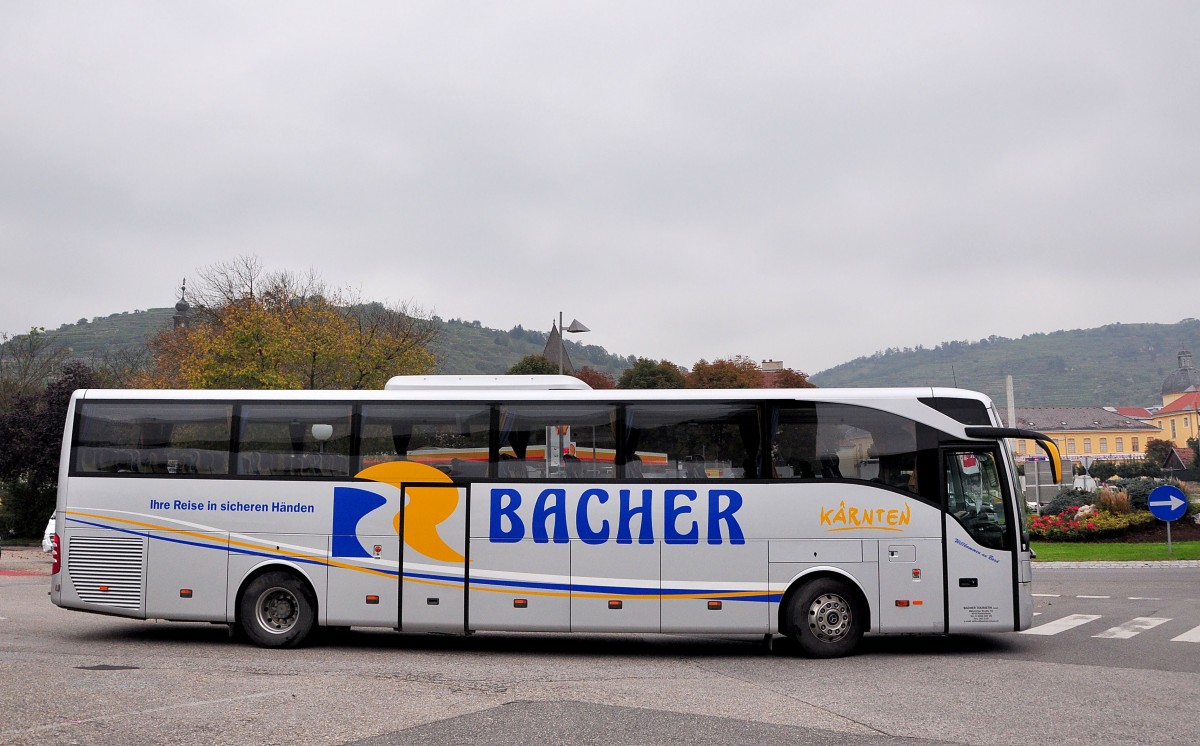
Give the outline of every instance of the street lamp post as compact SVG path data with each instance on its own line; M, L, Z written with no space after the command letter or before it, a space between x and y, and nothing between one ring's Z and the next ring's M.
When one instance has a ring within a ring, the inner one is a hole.
M563 332L579 333L588 332L591 330L576 319L573 319L570 325L564 329L563 324L563 314L560 310L558 322L558 328L560 332L559 361L559 374L563 375L563 363L565 340L563 336Z

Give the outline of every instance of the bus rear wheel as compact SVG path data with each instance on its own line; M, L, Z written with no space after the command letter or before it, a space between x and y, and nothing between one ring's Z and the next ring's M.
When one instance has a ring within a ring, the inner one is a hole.
M239 604L238 621L243 631L252 642L263 647L278 648L288 648L297 646L308 636L314 625L316 613L315 599L307 583L292 573L284 571L271 571L257 577L246 587Z
M830 658L848 655L856 648L864 632L865 609L858 593L846 583L827 577L817 579L806 584L792 596L789 606L787 632L806 656L816 658Z

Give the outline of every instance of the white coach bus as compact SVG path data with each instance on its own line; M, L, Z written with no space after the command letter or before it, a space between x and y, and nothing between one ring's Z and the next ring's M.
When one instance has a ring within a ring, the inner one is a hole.
M807 656L845 656L864 635L1026 630L1032 619L1030 547L1008 438L1034 439L1060 464L1054 442L1038 432L1003 428L988 397L958 389L592 390L572 377L397 377L382 391L198 391L82 390L71 398L61 459L51 597L61 607L135 618L232 624L258 645L290 648L320 625L468 634L488 630L788 635Z

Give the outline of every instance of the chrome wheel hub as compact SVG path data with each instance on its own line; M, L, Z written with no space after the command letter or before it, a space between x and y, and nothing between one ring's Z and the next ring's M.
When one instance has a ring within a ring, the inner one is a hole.
M296 624L299 614L299 603L295 596L287 590L280 588L274 588L261 595L256 606L256 614L260 627L268 632L280 634L288 631Z
M823 642L837 642L846 636L851 627L853 619L851 608L846 599L838 595L832 594L824 594L814 599L809 607L808 618L808 625L810 630L815 637Z

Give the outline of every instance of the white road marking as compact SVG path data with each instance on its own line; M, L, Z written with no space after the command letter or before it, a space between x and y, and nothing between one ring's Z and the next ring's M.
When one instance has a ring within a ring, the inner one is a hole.
M1084 599L1109 599L1112 597L1108 595L1079 595L1075 598Z
M1126 623L1112 628L1093 636L1097 638L1116 639L1128 639L1142 632L1153 628L1170 620L1170 618L1146 617L1137 617Z
M1128 600L1150 600L1159 601L1163 599L1156 597L1128 597Z
M1020 634L1045 635L1054 635L1101 618L1101 615L1073 614L1021 632Z
M1188 642L1195 642L1200 643L1200 626L1198 626L1172 639L1171 641Z
M1035 597L1043 597L1056 598L1060 597L1060 594L1040 594L1036 593L1031 595Z

